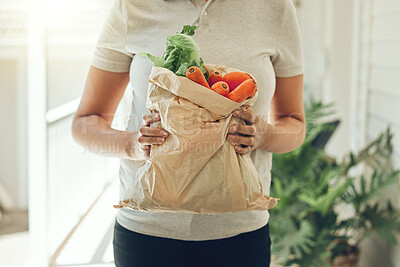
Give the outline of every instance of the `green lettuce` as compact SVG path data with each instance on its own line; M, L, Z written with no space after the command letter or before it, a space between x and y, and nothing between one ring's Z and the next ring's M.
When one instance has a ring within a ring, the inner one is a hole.
M147 56L152 62L154 66L167 68L173 72L177 75L181 76L185 76L187 69L192 66L196 66L200 68L203 73L206 77L208 79L206 71L203 66L204 62L200 55L200 50L198 46L194 40L190 36L194 35L196 29L200 26L185 25L180 33L176 33L175 35L168 36L165 50L163 56L161 57L154 56L148 53L144 52L138 53L142 56Z

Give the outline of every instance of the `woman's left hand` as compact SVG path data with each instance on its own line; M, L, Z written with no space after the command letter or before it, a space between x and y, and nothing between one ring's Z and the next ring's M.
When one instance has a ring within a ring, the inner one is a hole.
M246 154L253 150L259 148L264 141L263 138L265 130L266 125L265 121L256 114L253 109L245 105L242 109L237 109L233 114L233 116L245 121L246 125L236 124L231 125L228 131L227 140L231 141L237 144L234 146L236 152L242 154Z

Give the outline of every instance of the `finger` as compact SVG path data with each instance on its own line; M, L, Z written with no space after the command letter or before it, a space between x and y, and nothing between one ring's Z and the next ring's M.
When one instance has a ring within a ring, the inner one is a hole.
M147 161L150 157L150 150L151 146L149 145L139 145L139 149L143 152L145 158Z
M257 119L257 115L255 113L251 108L247 108L246 110L239 110L241 109L236 110L233 114L233 116L244 120L251 124L253 124L255 123Z
M231 133L238 133L246 135L255 135L256 131L256 126L255 128L254 124L248 125L243 125L235 124L230 127L228 132Z
M151 149L149 148L152 146L148 145L140 145L140 148L142 152L145 152Z
M153 137L141 136L138 138L138 142L142 145L162 144L165 142L165 138L161 137Z
M240 154L246 154L250 152L251 151L251 147L250 146L242 147L239 145L235 145L234 147L236 152Z
M146 113L143 117L143 125L151 126L149 125L153 122L159 121L160 120L160 116L158 112L155 112L151 113Z
M150 158L150 149L146 151L145 152L145 156L148 161Z
M140 126L139 133L143 136L166 137L168 136L168 132L164 130L164 129L160 127L156 127L142 126L141 128Z
M254 137L250 136L243 136L232 134L228 134L226 138L234 143L242 144L248 146L249 146L253 145L254 141Z

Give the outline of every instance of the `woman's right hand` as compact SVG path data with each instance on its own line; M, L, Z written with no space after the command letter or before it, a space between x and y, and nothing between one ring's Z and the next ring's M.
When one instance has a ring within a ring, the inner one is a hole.
M159 113L153 112L155 113L146 113L143 117L143 123L139 130L139 134L137 140L140 146L140 148L143 152L146 159L150 159L150 149L152 144L163 144L168 136L168 132L161 127L150 127L151 123L155 122L160 121Z

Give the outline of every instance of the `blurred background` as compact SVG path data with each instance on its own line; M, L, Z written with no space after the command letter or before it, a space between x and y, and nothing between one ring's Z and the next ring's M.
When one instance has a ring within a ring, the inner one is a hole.
M89 154L72 140L70 129L73 114L76 109L83 90L92 52L99 32L113 1L109 0L0 0L0 111L3 115L0 138L0 266L112 266L112 228L116 210L111 206L118 201L118 160ZM339 118L341 122L325 149L326 153L340 159L347 151L356 151L360 149L389 125L394 133L393 163L400 169L400 88L396 79L400 72L400 0L294 0L302 33L305 59L305 100L311 95L324 102L334 102L337 112L331 119ZM362 244L360 266L400 266L400 250L397 246L382 244L372 236ZM121 102L114 125L115 129L123 126L126 111L130 98L129 89Z

